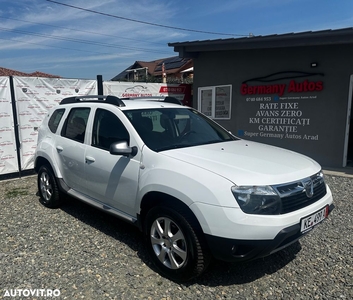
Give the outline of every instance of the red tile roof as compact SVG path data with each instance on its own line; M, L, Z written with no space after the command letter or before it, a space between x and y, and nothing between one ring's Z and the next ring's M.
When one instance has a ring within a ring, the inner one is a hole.
M36 71L32 73L26 73L14 70L1 67L0 68L0 76L12 76L31 77L37 77L56 78L60 78L60 76L49 74L38 71Z

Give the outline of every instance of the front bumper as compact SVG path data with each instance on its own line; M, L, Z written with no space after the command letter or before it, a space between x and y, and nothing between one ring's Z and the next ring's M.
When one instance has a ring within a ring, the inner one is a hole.
M247 261L267 256L287 247L295 242L305 235L300 232L300 225L299 223L281 230L273 240L239 240L220 237L205 234L206 239L213 256L217 259L230 262ZM329 214L334 209L334 205L332 203L329 207Z

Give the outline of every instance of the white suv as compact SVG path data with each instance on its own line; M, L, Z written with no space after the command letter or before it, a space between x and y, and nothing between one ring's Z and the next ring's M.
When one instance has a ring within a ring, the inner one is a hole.
M267 256L293 243L326 218L333 208L331 191L325 183L320 165L308 157L286 150L271 146L239 139L210 119L194 109L169 102L177 102L170 98L160 101L123 100L113 96L68 97L49 113L40 127L35 160L35 169L38 174L38 186L41 203L50 208L61 205L63 192L136 225L144 232L152 261L163 275L174 280L187 280L201 274L206 268L212 257L228 261L242 261Z

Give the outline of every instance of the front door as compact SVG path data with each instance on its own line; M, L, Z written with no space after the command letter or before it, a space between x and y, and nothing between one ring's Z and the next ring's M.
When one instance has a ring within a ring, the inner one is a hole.
M110 155L109 148L113 142L124 140L128 142L130 146L136 146L136 144L119 118L113 113L107 110L101 109L96 109L92 131L92 138L91 145L87 147L85 155L86 194L92 196L96 199L110 206L133 216L135 215L135 203L138 186L138 182L141 152L139 150L137 155L133 157Z

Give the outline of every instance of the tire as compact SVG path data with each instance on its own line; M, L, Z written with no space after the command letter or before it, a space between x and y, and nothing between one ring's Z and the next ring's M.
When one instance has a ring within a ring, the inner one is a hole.
M51 167L47 165L40 166L38 173L37 182L40 199L39 200L43 205L49 208L55 208L59 207L62 203L62 199L60 198L60 194L56 180Z
M205 271L211 259L206 243L204 240L202 231L196 220L191 216L189 211L178 208L172 208L164 206L156 206L147 213L145 221L145 232L148 251L155 266L162 275L172 280L179 282L187 281L200 275Z

